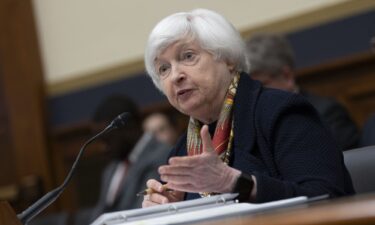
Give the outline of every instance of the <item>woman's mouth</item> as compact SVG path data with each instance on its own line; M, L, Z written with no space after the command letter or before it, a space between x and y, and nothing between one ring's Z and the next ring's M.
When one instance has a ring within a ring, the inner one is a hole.
M188 99L191 95L193 91L193 89L185 89L181 90L177 92L177 96L180 100L184 100Z

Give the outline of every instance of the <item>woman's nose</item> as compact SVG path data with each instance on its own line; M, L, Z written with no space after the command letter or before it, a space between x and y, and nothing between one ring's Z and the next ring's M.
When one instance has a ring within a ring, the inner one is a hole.
M171 76L172 82L176 83L180 83L181 81L185 79L186 75L183 69L183 68L184 67L179 64L174 64L176 65L172 65Z

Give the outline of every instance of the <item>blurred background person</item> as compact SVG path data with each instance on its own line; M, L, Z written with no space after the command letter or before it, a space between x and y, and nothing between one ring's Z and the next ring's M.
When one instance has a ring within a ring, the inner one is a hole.
M170 146L174 146L177 140L179 134L178 133L175 122L174 121L173 122L171 117L164 113L160 112L156 112L149 115L144 119L143 124L143 128L145 132L149 132L154 135L157 140Z
M158 179L159 176L157 170L158 166L165 163L168 153L169 147L157 141L153 136L143 132L140 113L137 105L128 97L121 95L112 95L104 100L98 107L94 113L93 120L95 124L94 130L101 130L111 122L115 117L123 112L128 112L132 115L124 127L115 130L102 137L102 140L108 149L108 151L112 156L112 160L102 173L101 190L98 202L93 209L85 210L77 214L75 224L83 225L93 221L102 214L107 212L138 208L141 207L142 198L137 197L136 194L146 188L145 184L147 180L151 178Z
M250 65L250 69L249 74L253 79L261 81L264 86L302 94L315 108L318 112L321 118L329 127L341 150L345 150L357 147L360 135L357 127L348 112L339 102L332 98L319 96L309 92L300 89L296 83L295 76L295 64L294 53L287 39L281 35L269 33L259 33L253 35L246 42L247 48L247 52Z
M365 121L362 132L360 143L360 147L367 146L375 145L375 113L374 113Z

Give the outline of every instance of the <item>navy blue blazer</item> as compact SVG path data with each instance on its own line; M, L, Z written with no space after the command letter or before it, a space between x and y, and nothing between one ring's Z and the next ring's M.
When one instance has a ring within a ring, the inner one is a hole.
M244 173L255 176L257 181L257 194L255 202L264 202L299 196L307 196L311 197L329 193L331 198L355 193L354 192L350 176L343 162L343 157L326 126L322 122L316 111L311 104L307 102L305 98L300 95L273 89L263 88L259 82L253 80L246 74L242 72L235 98L234 113L234 136L232 154L228 165L239 170ZM170 156L187 156L186 145L186 132L171 152ZM198 198L199 194L187 192L186 199Z

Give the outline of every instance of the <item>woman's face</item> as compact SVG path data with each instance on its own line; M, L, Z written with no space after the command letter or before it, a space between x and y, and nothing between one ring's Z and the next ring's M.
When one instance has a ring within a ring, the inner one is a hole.
M233 66L222 60L215 60L212 54L202 49L197 42L184 40L180 40L171 45L156 58L155 63L156 70L160 78L161 86L170 103L181 112L199 120L204 123L210 123L218 119L222 104L228 88L233 77Z

